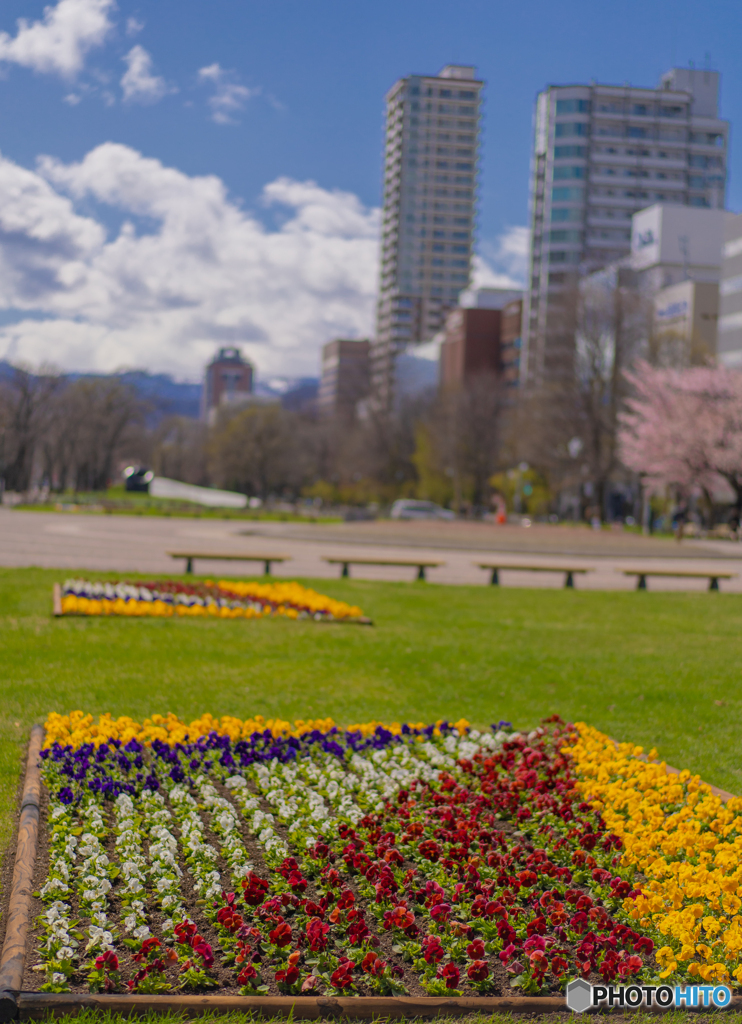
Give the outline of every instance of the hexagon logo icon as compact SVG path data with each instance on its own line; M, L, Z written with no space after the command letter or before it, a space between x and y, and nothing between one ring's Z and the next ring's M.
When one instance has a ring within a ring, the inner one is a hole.
M590 1008L592 1001L592 986L582 978L569 982L566 988L566 1003L568 1008L575 1013L582 1013L586 1011Z

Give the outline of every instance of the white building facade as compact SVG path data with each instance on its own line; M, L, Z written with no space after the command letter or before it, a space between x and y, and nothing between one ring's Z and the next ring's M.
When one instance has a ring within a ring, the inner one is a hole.
M718 359L722 364L735 369L742 369L742 214L734 215L729 214L726 222L720 287L720 312L718 328Z
M389 407L393 403L395 358L408 346L429 341L443 326L447 311L457 304L459 294L469 286L474 242L482 81L476 78L475 67L448 65L436 76L411 75L398 81L386 96L385 162L380 274L376 338L372 347L372 396L381 407Z
M722 209L695 208L659 203L638 212L632 217L630 265L640 276L644 290L649 294L686 280L701 282L718 283L720 279L725 222L730 215Z
M592 84L548 87L537 97L532 167L530 224L531 244L528 296L524 316L523 375L532 382L564 371L573 343L560 311L578 276L619 260L631 252L631 216L653 203L723 211L726 191L728 123L718 117L719 74L713 71L675 68L664 75L657 89Z

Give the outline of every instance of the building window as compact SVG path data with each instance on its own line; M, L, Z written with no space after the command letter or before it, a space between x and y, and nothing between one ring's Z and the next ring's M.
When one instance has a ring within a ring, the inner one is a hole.
M566 187L562 186L552 188L552 201L575 201L582 202L584 199L584 189L577 187Z
M550 230L550 242L573 243L580 243L582 240L582 232L577 230L556 229L558 230Z
M590 110L590 101L583 99L563 99L556 102L556 111L557 115L561 114L576 113L588 113Z
M584 179L586 176L586 168L583 166L556 166L553 172L553 180L578 179Z
M659 109L659 116L670 118L681 118L684 114L684 108L681 106L677 106L661 105Z
M572 158L578 158L585 157L586 153L586 147L577 145L562 145L558 146L555 146L554 153L555 159Z
M589 133L589 124L586 122L569 122L565 123L557 123L555 127L555 135L557 138L571 136L587 136Z
M615 114L619 114L623 113L623 103L620 101L599 101L597 109L600 112Z
M558 207L551 210L551 218L552 222L558 222L580 220L582 216L581 210L573 208L566 208Z

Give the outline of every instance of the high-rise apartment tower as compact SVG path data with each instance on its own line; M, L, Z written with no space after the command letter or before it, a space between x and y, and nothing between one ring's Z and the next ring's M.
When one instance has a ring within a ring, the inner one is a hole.
M560 375L568 365L571 345L567 295L573 291L577 275L598 269L630 253L632 214L657 202L723 209L725 201L728 123L718 118L719 74L710 70L675 68L664 74L657 89L592 84L549 87L537 96L531 187L531 245L529 289L525 313L522 379L526 382Z
M378 405L389 408L393 400L395 358L407 345L430 340L444 325L446 313L457 304L459 293L469 285L474 235L481 92L484 83L476 79L474 67L449 65L436 76L411 75L398 81L387 94L384 187L380 278L376 337L372 349L372 396Z

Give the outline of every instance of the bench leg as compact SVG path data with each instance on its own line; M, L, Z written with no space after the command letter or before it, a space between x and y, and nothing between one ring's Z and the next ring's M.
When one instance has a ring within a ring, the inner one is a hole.
M185 570L186 574L193 574L193 561L192 557L188 557L186 561L186 568Z
M636 590L647 590L646 574L639 574L637 584Z
M425 566L421 564L418 568L418 572L417 579L419 581L425 581L426 579Z
M493 587L499 585L499 573L497 568L493 568L490 583Z
M709 586L709 591L719 591L719 586L718 577L710 577Z
M350 577L349 564L347 561L342 564L341 574L341 578L346 577Z
M270 575L271 573L271 561L267 559L266 559L264 563L264 575Z
M564 587L567 588L574 588L574 580L572 571L567 571L565 576L565 580Z

